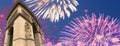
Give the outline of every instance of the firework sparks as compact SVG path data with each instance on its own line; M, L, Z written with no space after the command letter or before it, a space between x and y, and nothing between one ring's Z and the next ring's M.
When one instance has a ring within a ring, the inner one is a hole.
M92 14L92 17L91 17L87 15L84 17L79 18L75 18L74 21L70 21L72 22L68 24L70 25L65 26L65 28L66 32L62 32L62 34L69 36L67 37L61 37L60 39L63 41L68 41L75 42L77 46L80 46L82 43L82 46L120 46L120 39L119 41L120 37L120 33L119 35L120 31L120 21L117 19L109 17L111 16L104 17L104 14L100 14L99 17L95 17L97 16L94 14Z
M15 4L18 0L13 0Z
M4 14L0 14L0 19L1 21L4 17Z
M77 11L76 6L79 5L77 1L75 0L26 0L24 1L26 5L30 8L32 8L32 10L34 13L38 18L42 17L43 19L47 19L47 18L51 20L49 21L55 22L59 21L60 18L64 19L66 14L68 18L69 16L70 18L70 10L73 12Z

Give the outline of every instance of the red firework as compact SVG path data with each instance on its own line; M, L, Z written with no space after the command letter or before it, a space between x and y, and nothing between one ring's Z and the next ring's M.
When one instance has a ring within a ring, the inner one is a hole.
M1 21L4 17L4 14L0 14L0 19Z
M18 0L13 0L15 4Z

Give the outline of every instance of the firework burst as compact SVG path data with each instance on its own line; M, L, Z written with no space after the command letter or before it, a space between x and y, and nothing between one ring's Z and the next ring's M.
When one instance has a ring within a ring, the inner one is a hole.
M100 14L99 17L96 17L95 13L94 15L93 13L91 17L87 15L84 16L86 17L75 18L74 21L70 21L72 22L68 24L70 25L65 26L65 28L66 32L62 32L62 34L66 35L68 37L61 37L60 39L63 41L68 41L75 42L77 46L120 46L120 39L119 41L120 37L120 21L117 19L109 17L111 16L104 17L104 14Z
M55 22L59 21L60 18L64 19L66 14L68 18L69 16L70 18L70 10L73 12L77 11L76 6L79 5L77 1L75 0L26 0L24 1L26 5L30 8L31 8L34 13L38 18L42 17L44 19L48 18L49 19L51 20L49 21Z

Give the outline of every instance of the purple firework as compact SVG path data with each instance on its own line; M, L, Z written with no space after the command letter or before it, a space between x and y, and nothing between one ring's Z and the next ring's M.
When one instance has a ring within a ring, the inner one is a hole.
M60 39L63 41L70 41L74 43L72 44L77 43L74 45L81 46L120 46L120 39L119 41L120 37L120 21L117 19L109 17L111 16L104 17L104 14L100 14L99 17L96 17L95 13L94 15L93 13L91 17L87 15L84 16L86 17L75 18L74 21L70 21L72 22L68 24L70 25L65 26L65 28L66 32L62 32L62 34L66 35L68 37L61 37Z

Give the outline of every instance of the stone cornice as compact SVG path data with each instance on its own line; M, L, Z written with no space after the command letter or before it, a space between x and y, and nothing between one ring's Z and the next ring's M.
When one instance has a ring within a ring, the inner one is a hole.
M16 4L11 11L8 16L7 19L8 22L6 23L10 23L8 25L13 25L11 23L15 22L14 21L19 15L23 17L27 20L30 22L32 21L28 20L28 15L29 16L31 17L33 22L36 24L37 24L37 26L41 27L37 19L30 10L26 7L25 6L25 5L20 2L17 2ZM10 26L6 26L8 27ZM20 7L22 8L19 8ZM17 10L17 8L18 8L18 9ZM26 19L26 18L27 18L27 19Z

